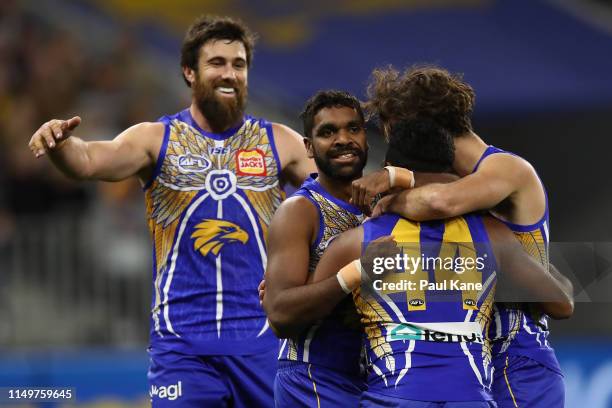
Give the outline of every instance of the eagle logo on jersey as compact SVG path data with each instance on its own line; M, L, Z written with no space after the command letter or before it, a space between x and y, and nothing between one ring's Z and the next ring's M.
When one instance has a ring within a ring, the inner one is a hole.
M195 230L190 237L195 240L194 245L194 249L199 252L205 257L212 252L216 257L224 245L234 242L240 242L244 244L248 241L249 237L248 233L235 224L229 221L214 219L206 219L195 226Z

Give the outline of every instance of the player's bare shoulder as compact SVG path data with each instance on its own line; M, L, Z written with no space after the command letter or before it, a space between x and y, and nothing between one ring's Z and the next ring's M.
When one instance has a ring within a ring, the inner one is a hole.
M307 223L311 222L318 224L318 212L313 202L301 195L293 195L293 196L285 200L279 207L273 217L273 221L277 218L282 219L284 221L295 223Z
M313 160L308 158L303 138L299 133L287 126L277 123L272 123L274 142L278 153L284 181L288 181L293 185L297 187L308 177L308 175L316 170Z
M528 161L521 157L510 153L502 153L498 154L492 154L483 159L479 167L478 171L482 172L493 173L504 175L520 180L528 179L539 180L537 173L533 166Z
M514 186L514 192L508 197L512 205L507 208L501 205L494 209L496 213L511 222L518 224L529 225L539 221L542 217L546 210L546 194L544 186L535 169L528 161L519 156L504 153L491 155L483 160L478 171L485 173L489 179L505 179Z
M115 140L127 150L141 153L135 153L134 158L143 155L142 164L138 171L138 176L143 184L147 182L152 175L162 148L165 134L165 125L160 122L141 122L130 127L120 134Z
M159 153L163 142L165 131L165 125L160 122L143 122L132 126L124 131L124 135L129 138L130 142L145 149L150 156L155 160Z

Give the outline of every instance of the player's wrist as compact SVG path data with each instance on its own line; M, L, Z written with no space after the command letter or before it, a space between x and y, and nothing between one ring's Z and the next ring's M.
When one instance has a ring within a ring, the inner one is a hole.
M345 293L349 294L356 289L361 285L361 263L359 259L357 259L352 261L339 270L336 276L339 283L342 289Z
M415 184L415 180L413 172L407 169L401 167L389 166L385 167L389 175L389 182L390 188L399 187L405 189L413 188Z

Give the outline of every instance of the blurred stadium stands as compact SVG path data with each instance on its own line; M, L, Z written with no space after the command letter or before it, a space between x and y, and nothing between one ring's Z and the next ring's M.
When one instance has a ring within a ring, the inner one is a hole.
M118 0L46 1L7 0L0 2L0 385L75 385L80 406L146 406L146 359L151 281L149 239L145 229L143 200L137 182L109 183L77 183L66 180L43 159L34 160L26 146L31 134L46 120L80 115L84 121L77 134L86 139L108 139L135 122L152 121L164 114L178 111L188 104L190 94L179 76L178 57L182 33L196 15L207 12L243 17L261 36L250 75L250 112L302 129L296 117L305 99L320 88L344 88L364 98L368 75L374 67L391 63L401 68L416 63L436 63L463 74L477 92L476 131L489 142L518 153L534 163L549 191L553 241L612 241L612 191L608 179L612 120L612 6L604 0L361 0L280 2L271 0L175 0L170 8L164 1L126 2ZM612 295L578 304L572 320L553 323L552 343L557 346L568 384L568 406L612 407ZM372 133L370 169L380 164L384 147L381 138ZM598 285L612 294L612 276L602 272Z

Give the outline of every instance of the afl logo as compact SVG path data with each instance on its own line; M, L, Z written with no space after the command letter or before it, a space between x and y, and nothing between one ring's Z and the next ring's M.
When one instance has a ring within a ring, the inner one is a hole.
M253 150L239 150L236 155L237 169L237 175L244 176L266 176L267 172L265 160L265 154L259 149L255 149Z
M425 302L424 301L423 299L412 299L409 301L409 305L415 307L419 306L423 306Z
M184 172L203 172L207 170L211 167L211 163L209 160L202 156L191 154L186 154L178 157L178 168Z
M464 302L465 305L470 307L474 307L476 304L476 302L472 299L465 299Z

